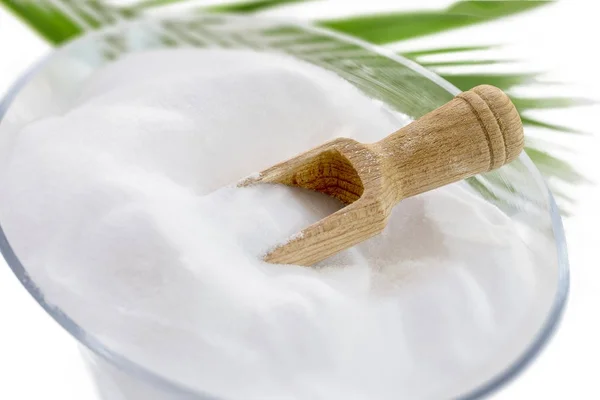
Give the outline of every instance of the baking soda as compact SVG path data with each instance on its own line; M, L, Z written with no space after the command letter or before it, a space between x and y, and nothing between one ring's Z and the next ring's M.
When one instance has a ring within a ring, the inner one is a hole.
M94 73L81 90L79 99L69 112L29 123L18 135L0 185L1 221L13 248L49 303L59 308L110 349L171 380L222 399L434 399L454 397L476 387L506 367L530 341L538 320L529 323L537 290L536 267L510 219L460 183L405 200L395 208L384 233L310 268L267 264L261 258L271 248L341 207L337 201L317 193L275 185L236 188L238 180L338 136L374 143L408 123L410 119L369 98L332 73L284 56L237 50L167 50L130 55ZM129 399L143 398L131 393Z

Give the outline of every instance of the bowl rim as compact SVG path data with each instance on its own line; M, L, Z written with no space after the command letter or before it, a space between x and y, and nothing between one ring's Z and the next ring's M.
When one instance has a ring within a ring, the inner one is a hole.
M517 358L500 373L458 398L458 400L474 400L490 394L510 383L532 363L556 332L562 318L568 296L570 283L568 255L561 215L554 198L537 168L526 154L522 153L519 159L529 166L531 171L537 174L536 178L547 191L551 223L557 254L557 265L558 269L556 293L550 310L545 320L529 345ZM29 277L25 269L11 247L0 222L0 250L6 262L21 283L47 313L72 336L81 344L108 363L139 379L149 382L163 389L194 398L200 396L209 399L219 400L218 398L161 375L111 350L95 337L87 332L60 309L46 302L41 291ZM460 93L459 89L435 73L415 62L395 53L388 49L351 36L305 22L274 18L236 15L227 13L212 14L208 13L196 13L196 18L203 15L230 19L263 21L271 23L279 23L300 28L306 31L324 35L359 46L370 52L383 56L410 69L416 73L430 80L453 95ZM43 57L26 70L10 87L4 97L0 99L0 124L18 94L56 54L72 45L116 29L125 29L129 25L172 19L189 18L178 13L171 13L161 16L151 15L141 16L83 34L70 40Z

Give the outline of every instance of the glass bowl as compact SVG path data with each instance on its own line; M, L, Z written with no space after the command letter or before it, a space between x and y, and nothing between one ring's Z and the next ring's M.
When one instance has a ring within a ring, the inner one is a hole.
M60 48L18 81L0 105L0 175L5 172L4 165L10 154L11 142L22 126L36 119L65 112L73 102L83 81L95 70L128 53L154 49L179 47L244 48L259 51L284 53L335 72L368 95L413 118L417 118L451 100L460 90L438 76L415 63L367 43L329 31L311 26L274 20L226 15L194 14L135 20L86 35ZM496 206L520 227L518 232L543 272L549 289L540 295L536 305L537 312L530 322L534 328L519 352L508 359L502 369L484 378L476 385L465 389L458 397L464 399L479 398L504 385L530 363L550 337L558 322L568 293L568 260L560 215L555 203L540 174L526 154L522 154L517 161L497 171L472 178L467 182L478 195ZM47 303L42 293L28 276L26 265L22 265L10 245L10 239L0 227L0 248L8 264L25 287L44 309L78 341L96 379L101 397L108 399L206 399L215 397L164 377L112 350L86 331L61 310Z

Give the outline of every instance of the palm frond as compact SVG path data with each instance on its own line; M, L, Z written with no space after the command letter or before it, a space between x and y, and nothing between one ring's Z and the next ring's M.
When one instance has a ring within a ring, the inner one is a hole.
M460 1L443 10L435 11L388 13L384 14L360 16L348 18L320 21L319 25L341 32L378 44L385 44L428 35L467 26L486 22L519 13L551 3L550 1Z
M528 146L527 145L525 151L540 170L543 173L550 177L573 184L581 183L587 181L583 176L566 162L565 161L542 150Z
M450 67L475 66L476 65L487 65L504 64L517 61L515 60L509 60L487 59L483 59L479 60L460 60L438 61L420 61L419 63L424 66L429 68Z
M498 47L498 45L479 45L477 46L463 46L451 47L437 48L421 50L402 52L401 55L407 58L412 59L416 61L419 57L431 55L448 54L455 54L464 52L485 50L489 50Z
M534 98L522 98L514 96L511 96L512 101L519 110L542 109L552 109L567 108L595 104L592 100L581 98L554 97Z
M442 77L457 87L462 90L466 90L483 83L489 84L497 87L505 91L517 86L534 83L539 74L535 73L521 73L499 74L487 74L483 73L481 74L441 74Z
M584 134L585 132L566 126L562 125L553 124L541 121L527 116L521 115L521 119L523 124L538 128L550 130L562 133Z
M297 3L302 2L313 1L315 0L251 0L249 1L235 1L230 3L202 8L203 11L233 13L252 13L260 11L290 3ZM187 0L143 0L132 6L132 9L138 11L142 11L159 7L173 5L179 3L184 3L189 1Z
M287 4L315 0L235 0L218 6L199 7L190 0L140 0L136 3L122 6L100 0L0 0L0 4L6 7L52 44L59 45L83 33L174 4L189 5L191 11L209 11L213 13L253 13ZM319 25L378 44L387 44L438 33L462 27L483 23L528 11L548 4L552 1L507 0L503 1L469 1L456 2L444 9L429 11L396 12L384 14L364 15L314 22ZM460 73L461 67L496 65L511 61L497 59L492 56L482 59L453 59L454 55L467 52L492 50L499 45L476 45L472 46L452 46L441 48L418 49L401 53L407 57L438 73L461 90L466 90L481 84L491 84L509 92L516 87L533 83L541 84L538 73ZM332 49L330 37L314 35L306 37L293 30L272 32L271 46L280 46L288 51L293 47L298 56L306 58L318 57L320 62L328 63L340 58L351 59L361 66L389 76L396 72L380 58L367 54L352 46L344 47L337 45ZM558 97L525 98L512 96L525 125L561 133L582 133L570 127L548 123L529 116L527 111L569 107L590 104L587 99ZM583 182L582 176L563 160L541 149L540 143L528 143L526 151L544 174L554 180L570 182ZM164 23L164 43L176 46L184 44L203 47L197 32L202 31L206 41L206 33L201 26ZM495 199L508 198L515 189L510 182L496 182L497 176L487 178L470 179L471 185L484 195ZM109 59L117 57L123 46L121 38L115 37L108 43L105 56ZM243 36L222 37L218 36L209 38L224 47L244 42ZM432 61L425 56L444 55L442 61ZM448 73L443 71L443 67L456 67L459 72ZM553 187L558 196L569 202L568 196L562 196L560 191ZM423 82L411 82L417 87Z
M251 1L215 6L206 9L207 11L214 12L239 13L252 13L279 6L286 4L312 1L314 0L254 0L256 1Z
M26 2L18 0L0 0L0 4L4 5L7 9L11 11L39 34L52 44L57 45L81 34L84 30L76 21L62 10L58 8L49 2Z

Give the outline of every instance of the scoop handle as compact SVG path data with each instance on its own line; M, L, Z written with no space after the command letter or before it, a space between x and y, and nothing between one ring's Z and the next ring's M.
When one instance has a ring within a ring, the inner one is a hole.
M484 172L496 169L513 160L520 154L524 145L523 127L518 111L507 95L500 89L487 85L482 85L457 95L453 100L390 135L374 145L374 150L381 155L383 162L382 171L392 192L396 193L396 201Z

